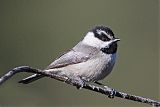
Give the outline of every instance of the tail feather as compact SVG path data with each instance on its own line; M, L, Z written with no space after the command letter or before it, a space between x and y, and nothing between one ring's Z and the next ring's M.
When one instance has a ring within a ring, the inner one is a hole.
M41 78L45 76L39 74L35 74L30 76L26 78L25 78L18 82L24 84L28 84Z

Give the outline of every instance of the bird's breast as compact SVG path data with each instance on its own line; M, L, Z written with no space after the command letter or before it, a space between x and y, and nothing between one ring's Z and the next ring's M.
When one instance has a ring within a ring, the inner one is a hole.
M99 74L97 76L96 80L101 80L101 79L104 79L107 75L110 74L111 71L111 72L115 63L116 60L116 53L115 54L105 54L103 58L105 58L105 61L104 62L102 60L103 64L102 64L103 65L101 71L99 71ZM104 64L104 65L103 64Z
M94 57L85 62L80 63L76 64L70 65L61 69L63 74L69 76L80 76L84 79L88 81L97 81L102 79L108 75L111 71L114 65L116 58L116 54L109 54L109 55L102 53L95 55Z

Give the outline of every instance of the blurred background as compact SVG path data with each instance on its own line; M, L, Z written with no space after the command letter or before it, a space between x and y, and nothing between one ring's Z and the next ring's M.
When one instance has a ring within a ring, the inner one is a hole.
M69 49L82 39L87 32L96 25L105 25L110 27L117 37L121 39L118 49L118 60L111 74L101 82L120 91L151 98L156 100L160 100L159 86L158 60L160 51L158 45L159 41L158 32L160 32L158 28L158 20L160 1L158 0L0 0L0 76L16 66L27 65L37 68L43 69L53 61L60 54ZM118 98L110 99L103 95L83 89L82 90L78 90L74 87L49 78L45 78L27 85L18 84L17 82L30 74L24 73L16 75L0 87L0 106L3 107L15 106L28 107L43 107L72 106L76 107L80 106L89 107L102 107L106 106L115 107L122 107L126 106L142 107L147 105Z

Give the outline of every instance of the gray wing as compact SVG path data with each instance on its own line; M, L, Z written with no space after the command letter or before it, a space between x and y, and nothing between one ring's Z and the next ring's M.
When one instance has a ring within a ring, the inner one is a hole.
M64 54L58 58L48 66L45 70L50 69L62 67L73 64L80 63L86 61L90 58L90 55L82 52L78 52L72 49L73 50L71 50L68 52ZM39 74L35 74L30 76L26 78L25 78L18 82L20 83L27 84L39 79L45 76Z
M96 54L98 54L96 53L100 51L96 49L96 48L81 44L81 41L80 43L76 45L73 49L62 55L49 65L46 69L46 70L49 69L57 68L62 67L73 64L81 63L86 61L91 58ZM33 75L28 77L20 81L20 83L27 84L43 77L45 76L39 74L35 74Z
M81 52L78 52L72 49L73 50L71 50L68 52L64 54L58 58L47 67L46 69L50 69L62 67L73 64L75 64L87 61L90 57L88 57L90 56Z
M78 44L72 49L66 53L62 55L49 65L46 69L50 69L62 67L73 64L81 63L86 61L92 57L94 53L95 55L97 51L98 52L96 48L91 47L87 45L82 45L81 42Z

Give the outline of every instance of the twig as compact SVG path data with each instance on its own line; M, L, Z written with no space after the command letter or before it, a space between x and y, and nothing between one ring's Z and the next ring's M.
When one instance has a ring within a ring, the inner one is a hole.
M69 81L69 78L64 76L53 74L48 72L44 72L41 70L32 68L28 66L19 66L21 67L17 67L11 70L7 73L4 76L0 77L0 85L17 73L23 72L27 72L32 73L41 74L48 77L53 78L60 81L65 82L71 85L79 87L77 86L81 85L79 84L75 81ZM139 102L144 103L151 105L155 107L160 107L160 102L139 96L137 96L121 92L115 90L114 92L115 92L114 96L119 97L121 98L130 100ZM83 88L96 92L103 94L108 95L110 94L112 90L111 89L113 88L106 87L108 86L102 88L102 87L95 86L87 83L81 88Z

